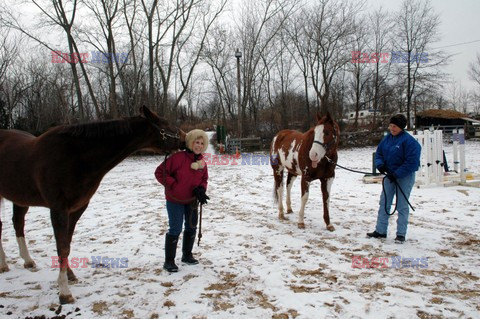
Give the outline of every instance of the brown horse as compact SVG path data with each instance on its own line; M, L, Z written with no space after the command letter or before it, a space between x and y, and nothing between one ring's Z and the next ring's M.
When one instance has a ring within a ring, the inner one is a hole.
M282 201L283 189L283 173L286 168L288 173L287 182L287 193L286 197L287 213L292 213L291 202L291 197L290 197L292 185L297 176L301 175L301 207L299 213L298 228L305 228L304 219L304 211L309 195L309 185L313 180L320 179L322 192L324 215L324 220L328 230L333 231L335 227L330 223L329 210L330 191L335 175L335 164L337 161L337 149L340 131L338 125L329 114L321 118L317 113L316 117L317 121L316 126L312 128L303 134L297 131L289 130L282 130L273 139L270 152L273 171L275 182L275 198L278 203L279 217L282 221L285 219Z
M144 106L141 110L141 116L117 120L54 127L38 137L25 132L13 130L0 130L0 199L5 198L13 202L13 222L21 256L24 260L24 267L32 269L36 265L30 256L25 242L24 229L25 216L30 206L41 206L50 208L50 214L55 236L58 255L61 262L58 280L60 303L73 303L74 299L68 287L68 281L75 281L76 277L67 263L73 234L77 222L85 210L105 174L113 168L129 155L138 150L149 150L159 152L175 150L184 145L185 133L172 126L164 119L160 118ZM1 232L2 224L0 220L0 272L8 271L1 240Z

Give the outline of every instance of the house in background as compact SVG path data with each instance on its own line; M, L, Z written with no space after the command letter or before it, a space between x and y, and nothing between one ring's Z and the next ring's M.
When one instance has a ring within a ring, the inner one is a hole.
M416 113L415 120L415 126L417 130L423 130L431 128L443 130L444 134L450 135L454 129L464 128L466 138L480 137L480 121L470 118L465 114L452 110L443 110L431 109Z

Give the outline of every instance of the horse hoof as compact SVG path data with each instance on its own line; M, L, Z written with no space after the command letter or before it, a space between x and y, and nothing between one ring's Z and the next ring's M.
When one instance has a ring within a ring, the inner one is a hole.
M327 228L327 230L332 231L336 230L335 229L333 225L328 225Z
M301 229L305 229L305 224L303 223L298 223L298 228Z
M279 215L279 219L282 220L288 220L288 218L283 215Z
M291 209L289 210L287 210L287 214L292 214L293 212L293 210Z
M24 264L24 268L29 269L31 269L36 267L36 265L34 261L30 261L32 262L25 262Z
M0 273L7 272L9 271L9 269L7 265L0 267Z
M74 299L72 295L60 295L59 298L60 304L70 304L74 303L75 300Z

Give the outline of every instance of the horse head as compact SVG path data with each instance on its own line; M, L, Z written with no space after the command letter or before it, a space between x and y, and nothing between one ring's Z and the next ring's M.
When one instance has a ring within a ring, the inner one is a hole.
M337 124L331 116L328 111L327 114L322 117L317 113L316 118L317 122L313 130L313 140L311 148L309 152L309 157L312 162L312 167L316 168L318 164L325 155L330 151L335 150L338 143L338 135L339 133Z
M160 117L156 114L151 111L148 107L144 106L140 109L142 116L147 119L154 129L155 133L155 140L153 144L152 150L163 152L168 151L173 151L185 148L185 139L186 133L180 129L168 123L166 119Z

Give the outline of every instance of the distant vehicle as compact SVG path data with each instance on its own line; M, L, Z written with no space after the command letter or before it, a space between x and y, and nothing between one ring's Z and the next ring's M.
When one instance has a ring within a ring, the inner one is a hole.
M373 120L374 112L374 110L370 109L368 110L360 110L358 114L358 124L361 125L371 124ZM346 122L349 124L353 124L355 121L355 116L356 112L349 112L347 115ZM376 113L377 121L382 117L382 113L378 111Z

